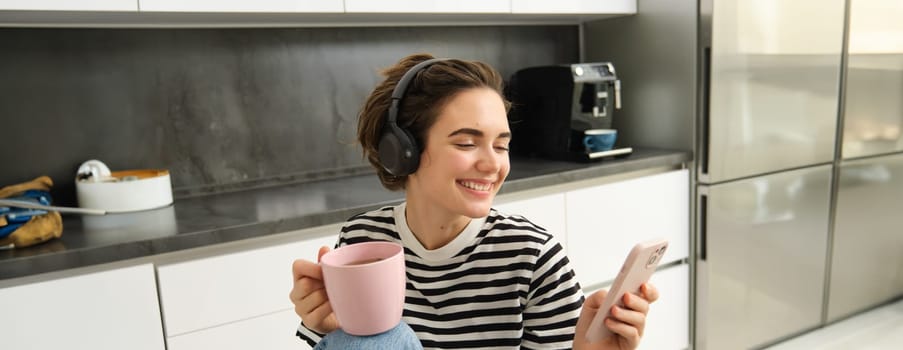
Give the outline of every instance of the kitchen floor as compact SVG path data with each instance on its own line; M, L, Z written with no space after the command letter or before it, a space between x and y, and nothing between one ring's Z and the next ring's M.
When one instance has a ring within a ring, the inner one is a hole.
M849 349L866 350L876 350L903 349L903 299L895 302L863 313L797 337L767 348L767 350L808 350L812 349L843 350Z

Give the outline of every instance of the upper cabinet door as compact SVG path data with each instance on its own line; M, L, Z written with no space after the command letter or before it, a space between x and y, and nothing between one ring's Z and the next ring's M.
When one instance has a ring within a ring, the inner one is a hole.
M167 337L175 337L214 327L273 313L291 308L291 304L284 296L292 287L291 280L284 275L290 270L293 260L299 258L315 261L318 249L322 246L335 246L338 224L311 229L310 234L317 236L290 243L176 262L157 264L158 285L164 325Z
M699 179L707 184L776 171L833 161L838 108L840 66L843 44L844 0L715 0L710 3L711 25L701 27L701 56L709 75L701 81L704 87L703 99L709 103L701 108L703 130L700 134L702 139ZM703 24L707 9L701 7Z
M582 287L589 288L614 279L630 250L636 243L652 239L663 238L670 241L661 265L682 260L689 256L689 173L686 169L667 172L570 191L565 194L566 222L568 255Z
M494 208L505 214L514 215L520 215L526 218L535 224L546 229L547 232L556 237L566 252L567 248L565 201L565 195L561 193L557 193L544 196L506 202L494 205Z
M903 20L903 3L899 0L872 0L850 2L849 58L848 62L842 155L846 158L851 158L903 151L903 98Z
M636 0L559 0L555 1L541 0L511 0L512 13L535 14L635 14L637 10Z
M456 1L440 0L345 0L345 11L351 13L511 13L511 0L460 0Z
M66 0L32 0L28 1L18 0L0 0L0 10L18 10L41 11L138 11L138 0L82 0L78 1Z
M340 13L344 11L343 0L258 0L254 1L238 0L193 0L189 1L179 0L140 0L140 10L151 12L262 12L283 13L287 12L308 13Z

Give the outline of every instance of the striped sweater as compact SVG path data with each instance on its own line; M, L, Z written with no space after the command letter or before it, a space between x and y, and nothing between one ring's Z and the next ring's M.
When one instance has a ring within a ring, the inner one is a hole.
M404 218L404 203L394 207L386 207L352 217L341 230L337 246L376 240L396 242L405 246L407 286L403 321L410 325L426 349L562 349L571 348L574 330L583 300L582 292L563 249L556 239L542 228L521 217L503 214L493 209L487 217L473 220L451 243L434 250L426 250L409 230ZM313 346L323 336L306 328L302 322L296 334Z

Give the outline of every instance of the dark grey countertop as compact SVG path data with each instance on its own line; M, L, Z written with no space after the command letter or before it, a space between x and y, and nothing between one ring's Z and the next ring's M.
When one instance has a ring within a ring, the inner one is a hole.
M387 205L400 203L404 194L383 189L375 175L367 174L312 182L178 199L169 207L154 210L101 216L64 216L64 231L62 237L33 247L0 251L0 280L148 256L342 222L355 214ZM648 149L637 149L628 157L589 163L577 163L526 158L512 158L512 170L500 193L509 193L570 182L660 167L678 166L691 160L691 152Z

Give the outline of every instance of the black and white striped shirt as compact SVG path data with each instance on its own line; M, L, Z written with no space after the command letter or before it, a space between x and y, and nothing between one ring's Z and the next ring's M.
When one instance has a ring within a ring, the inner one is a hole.
M434 250L424 249L405 223L403 204L357 215L348 220L341 231L337 246L375 240L398 242L405 247L407 287L403 319L416 333L425 348L514 349L571 349L575 326L583 300L583 294L561 245L544 229L519 216L504 215L493 209L486 218L475 219L449 244ZM304 327L303 322L296 334L313 346L322 336Z

